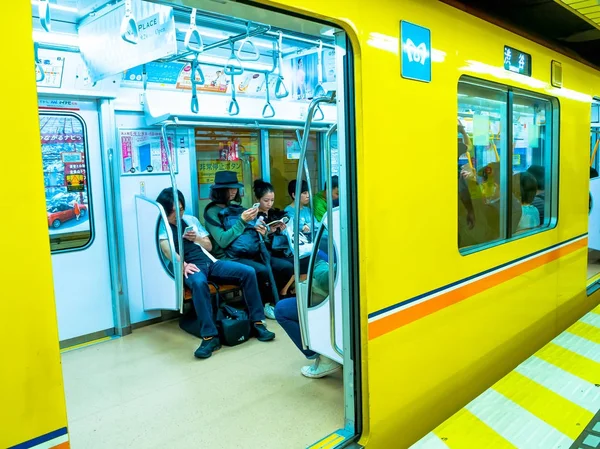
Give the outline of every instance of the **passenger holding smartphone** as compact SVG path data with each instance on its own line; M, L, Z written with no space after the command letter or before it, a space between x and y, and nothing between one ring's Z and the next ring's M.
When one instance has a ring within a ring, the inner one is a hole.
M245 209L239 204L241 199L239 191L243 186L238 180L236 173L231 171L220 171L215 174L215 181L211 189L211 202L206 207L204 214L206 228L210 234L213 246L213 254L218 258L232 260L251 267L256 271L264 307L264 312L267 318L274 319L274 307L279 298L279 291L289 280L294 268L287 260L271 255L266 247L264 241L268 233L267 223L257 218L259 213L260 202L249 209Z

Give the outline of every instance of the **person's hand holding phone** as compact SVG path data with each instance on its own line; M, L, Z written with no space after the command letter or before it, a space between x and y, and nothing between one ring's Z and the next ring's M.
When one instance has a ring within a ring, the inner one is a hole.
M193 227L191 226L189 226L185 228L183 237L190 241L194 242L196 240L197 236L197 235Z
M252 208L244 211L241 216L242 220L247 223L255 219L258 213L258 208Z

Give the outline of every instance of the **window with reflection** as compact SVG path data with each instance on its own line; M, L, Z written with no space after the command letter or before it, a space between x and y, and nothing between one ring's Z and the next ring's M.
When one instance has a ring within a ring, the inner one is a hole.
M330 291L330 264L333 264L333 268L334 284L337 280L337 249L334 242L333 254L329 253L328 243L329 235L328 230L326 226L321 226L315 239L315 246L317 249L313 258L313 264L311 267L311 272L309 277L311 281L310 290L309 307L316 307L328 298Z
M554 226L557 217L558 103L555 99L528 92L463 76L458 86L458 244L462 253L474 251L499 243L520 235L540 231Z
M195 134L197 167L198 175L199 201L199 209L201 219L206 206L209 202L210 187L214 182L214 176L217 171L227 170L236 172L239 180L244 186L242 194L242 206L251 207L254 202L252 190L254 181L262 176L261 169L261 160L259 140L259 135L256 130L207 128L195 128Z
M76 114L56 113L42 113L39 115L45 194L50 243L52 251L72 250L86 247L92 239L93 228L91 224L91 205L89 194L86 135L84 121Z
M271 174L271 182L275 189L275 207L283 210L288 205L292 202L292 198L288 195L288 183L297 178L298 162L300 147L296 133L292 131L269 130L269 147ZM310 173L311 188L315 194L318 190L318 144L316 132L310 132L307 153L307 161Z

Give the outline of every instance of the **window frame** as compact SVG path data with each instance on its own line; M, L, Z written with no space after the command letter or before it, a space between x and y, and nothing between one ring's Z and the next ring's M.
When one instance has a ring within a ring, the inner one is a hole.
M504 171L501 175L507 182L501 183L502 197L507 198L512 198L513 158L513 149L511 143L513 139L514 95L543 100L549 102L551 119L545 123L551 124L549 144L550 175L549 184L545 189L546 201L549 211L549 220L544 216L544 222L537 227L520 233L515 233L512 228L512 211L511 202L501 201L500 217L501 217L500 229L506 229L506 238L502 237L496 240L462 248L457 244L458 251L461 256L466 256L554 229L558 226L559 204L560 142L560 116L561 106L558 98L521 88L467 75L462 75L458 78L457 87L457 117L458 111L460 87L462 83L473 85L479 88L506 92L507 145L505 158L501 158L500 163ZM457 208L456 222L458 223L458 210ZM457 203L461 201L457 193Z
M85 185L87 197L87 210L88 220L90 225L89 230L89 237L87 241L84 245L75 247L60 249L53 249L52 244L52 236L48 233L51 255L68 253L72 252L83 251L90 247L93 243L95 239L93 196L91 191L92 179L89 160L89 151L87 127L85 119L80 115L70 111L38 110L38 121L43 117L71 117L79 121L82 127L83 143L83 152L85 160L86 181ZM40 150L43 158L41 135L41 127L40 130ZM44 195L47 188L44 181ZM47 201L45 197L46 211L47 209ZM64 161L63 163L63 171L64 169Z

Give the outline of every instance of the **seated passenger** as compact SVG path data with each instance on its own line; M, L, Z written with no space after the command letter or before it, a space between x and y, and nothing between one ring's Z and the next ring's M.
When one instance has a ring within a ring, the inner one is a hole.
M314 214L315 219L320 223L327 212L327 186L326 184L324 190L316 194L313 200ZM337 206L339 198L338 176L333 176L332 179L331 191L333 202L332 208Z
M267 227L257 222L258 208L245 209L239 204L241 200L239 190L243 185L239 183L235 172L229 171L220 171L215 174L215 181L210 194L211 202L206 207L204 213L205 223L213 244L213 253L217 258L232 260L251 267L256 271L260 293L265 304L264 312L267 318L274 319L274 306L278 299L278 291L287 284L293 272L293 265L291 269L289 261L269 255L261 240L267 233Z
M545 184L544 167L539 165L531 165L527 170L527 172L534 176L536 180L537 184L537 192L532 204L538 210L539 214L539 218L540 224L544 223L545 192Z
M314 222L313 216L310 207L310 200L308 184L307 182L303 180L301 186L301 193L299 214L300 220L300 231L306 234L310 233ZM297 180L292 180L288 185L288 193L293 202L284 209L292 222L296 214L295 201L295 196L297 184Z
M530 172L521 172L520 177L522 213L522 214L518 224L517 230L523 230L533 228L540 226L540 215L538 209L534 206L532 204L534 200L538 189L536 179Z
M314 360L314 364L305 366L301 368L301 374L310 378L320 378L332 373L340 369L341 365L333 360L309 350L304 350L302 346L297 305L297 298L286 298L278 302L275 309L275 314L278 322L301 352L305 355L307 359ZM319 251L319 259L315 265L313 277L313 295L318 294L325 295L322 300L329 294L329 266L326 260L326 255L321 251Z
M197 317L199 321L202 340L200 347L195 351L195 357L203 359L211 356L213 351L218 350L221 346L214 320L208 281L218 283L235 283L241 286L248 310L250 319L253 323L252 330L259 341L269 341L275 339L275 334L267 329L263 322L264 316L256 275L253 269L239 263L228 261L219 261L210 256L211 244L206 231L195 217L188 215L183 215L185 208L185 200L183 194L178 190L178 196L182 217L180 225L182 232L186 227L190 226L194 229L183 234L185 284L192 290L192 300ZM172 188L166 188L161 192L156 201L163 207L174 237L176 256L179 261L179 243L177 238L176 215ZM173 260L170 253L167 231L163 224L159 232L160 247L167 258Z

